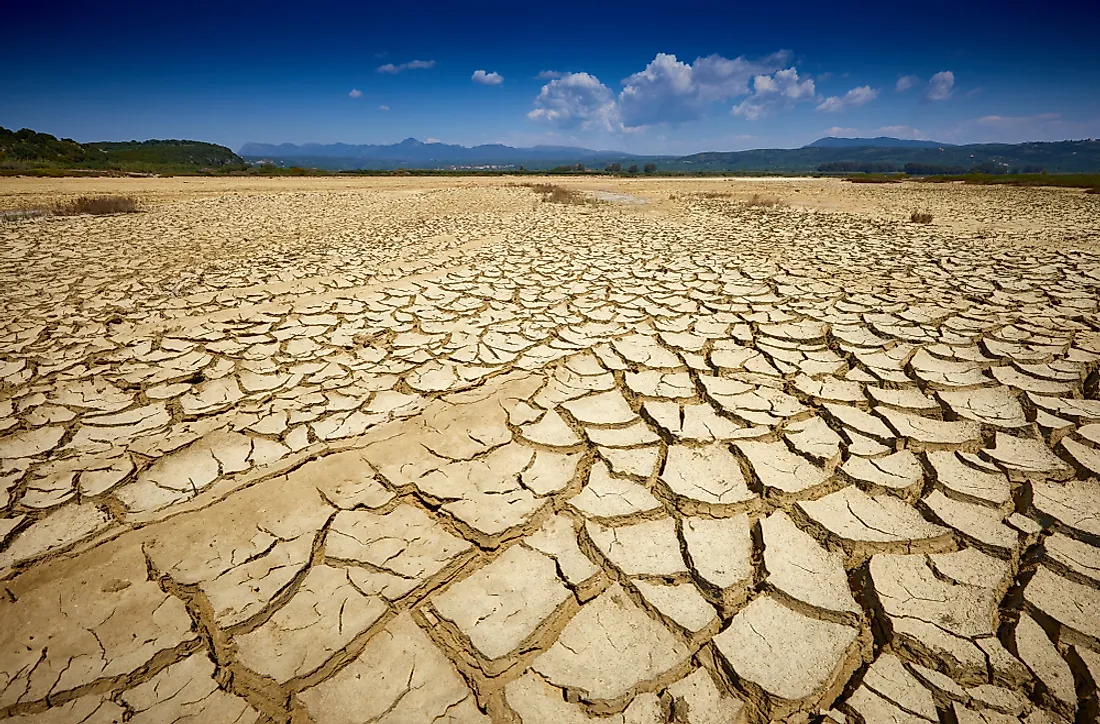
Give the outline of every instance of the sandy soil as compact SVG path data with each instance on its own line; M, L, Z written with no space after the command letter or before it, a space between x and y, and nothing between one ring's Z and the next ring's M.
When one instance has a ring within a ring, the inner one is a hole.
M0 209L32 208L78 194L136 194L145 210L133 215L2 220L0 229L0 721L591 722L1079 722L1096 718L1100 655L1100 247L1100 198L1075 191L915 184L857 185L831 180L556 180L612 201L588 206L544 203L518 179L0 179ZM745 204L754 194L783 200L775 209ZM932 225L908 223L915 208L934 214Z

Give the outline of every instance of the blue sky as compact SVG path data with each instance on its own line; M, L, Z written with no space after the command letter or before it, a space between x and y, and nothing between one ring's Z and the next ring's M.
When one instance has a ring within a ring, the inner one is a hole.
M18 3L5 8L5 41L0 48L0 126L27 127L80 141L191 137L239 148L245 142L393 143L409 136L452 143L563 144L652 154L799 146L825 135L893 135L960 143L1100 137L1100 57L1095 38L1100 21L1100 3L922 2L891 3L707 2L674 3L524 2L448 3L208 2L176 4L119 0L109 3Z

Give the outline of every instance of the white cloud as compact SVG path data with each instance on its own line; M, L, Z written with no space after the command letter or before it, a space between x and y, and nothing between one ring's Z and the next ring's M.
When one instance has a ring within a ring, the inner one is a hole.
M765 78L760 88L772 81L772 76L783 67L791 53L780 51L759 60L749 60L744 57L731 59L716 55L697 58L690 64L679 60L673 54L658 53L646 68L623 79L621 92L617 95L597 78L587 73L564 73L556 71L542 71L538 77L551 80L541 89L528 118L565 128L599 126L607 130L634 132L653 125L690 121L700 119L712 104L750 93L750 84L757 78ZM801 98L801 89L808 87L812 97L813 80L804 80L795 90L795 97ZM790 71L797 82L797 73L792 67ZM784 76L779 76L779 83L784 82Z
M816 110L833 112L842 110L847 107L856 107L864 105L874 99L879 95L879 91L866 85L849 90L844 96L834 96L824 99L816 108Z
M387 105L381 105L377 108L382 111L389 111L390 107Z
M537 73L536 79L547 80L557 79L562 77L566 74L560 71L548 70L544 70Z
M749 93L749 83L754 75L772 73L780 69L789 56L788 52L780 51L758 61L750 61L743 57L730 59L714 54L696 59L690 64L678 60L675 55L660 53L641 71L622 80L624 88L617 99L623 123L628 128L664 123L675 123L700 119L711 104Z
M388 63L378 67L376 72L390 74L396 74L405 70L424 69L429 69L435 67L437 61L433 60L424 61L422 60L413 60L408 62L399 64Z
M953 94L955 79L953 72L949 71L942 71L933 75L929 81L924 94L924 98L928 100L935 101L945 100Z
M1057 112L1045 112L1026 116L987 115L982 117L962 120L950 128L935 132L935 136L958 143L1017 143L1031 141L1054 141L1070 139L1100 138L1100 116L1081 118L1069 118Z
M476 83L487 85L499 85L503 82L503 78L498 72L488 72L484 70L477 70L472 74L471 79Z
M835 127L826 128L823 135L839 137L857 137L870 138L882 136L905 139L927 139L926 135L918 129L903 125L890 125L871 129L867 128Z
M731 109L732 114L751 120L758 120L767 116L782 108L788 107L799 101L812 100L815 93L814 81L808 78L800 80L796 68L792 67L768 75L764 74L753 76L753 94Z
M354 98L360 98L363 94L361 90L353 88L348 94L349 97Z
M918 129L903 125L890 126L880 127L873 132L877 135L886 136L904 139L926 139L925 135Z
M976 119L976 123L987 126L1004 128L1005 127L1018 127L1022 125L1030 126L1035 124L1055 122L1061 120L1061 115L1058 113L1045 113L1029 116L1024 116L1010 117L995 115L989 115Z
M903 92L921 83L919 76L913 75L906 75L898 78L895 88L897 92Z
M426 139L425 138L425 143L439 143L441 142L438 138L434 138L430 137Z
M528 113L528 118L564 129L580 127L586 129L596 127L610 130L616 125L618 112L614 97L610 89L592 75L582 72L566 74L545 84L534 102L534 109Z

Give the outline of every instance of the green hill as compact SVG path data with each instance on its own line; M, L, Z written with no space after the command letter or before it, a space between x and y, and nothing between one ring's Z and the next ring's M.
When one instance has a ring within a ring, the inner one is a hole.
M49 134L39 133L25 128L15 132L0 126L0 164L56 164L60 165L77 164L90 160L94 162L102 160L97 153L93 153L94 159L89 159L89 155L84 146L70 139L59 139Z
M84 144L84 148L105 154L109 163L125 164L130 163L161 164L174 167L185 167L189 166L219 168L217 167L243 165L244 160L227 147L198 141L180 140L150 140L146 141L112 142L97 142Z
M806 147L793 149L757 149L735 152L709 152L680 157L637 157L582 149L552 148L517 149L498 145L469 148L439 144L422 144L411 139L389 146L352 147L334 143L333 148L372 150L377 158L296 155L330 147L317 146L261 148L272 154L247 160L223 146L191 140L162 140L80 143L27 129L13 131L0 127L0 174L25 173L60 174L90 172L136 172L169 174L222 173L284 173L307 172L290 166L334 171L353 169L452 169L458 173L480 169L500 173L523 169L553 171L583 163L596 170L616 164L623 170L655 164L657 172L687 174L747 173L752 174L797 174L908 173L916 176L1034 174L1094 174L1100 172L1100 141L1092 140L924 147L882 143L898 139L824 139ZM442 158L438 145L456 158ZM850 146L847 142L867 142L878 145Z
M0 127L0 170L13 171L51 169L63 170L71 169L110 170L141 172L196 172L204 169L225 170L245 167L245 162L229 148L204 142L184 140L162 140L80 143L27 129L15 131Z
M691 155L659 164L661 170L696 171L765 171L781 173L832 172L840 173L866 171L879 173L904 170L907 165L917 174L964 173L973 171L987 173L1029 172L1044 171L1050 173L1095 173L1100 171L1100 141L1033 142L1017 144L978 144L929 148L906 148L873 146L853 147L807 147L796 149L759 149L737 152L710 152Z

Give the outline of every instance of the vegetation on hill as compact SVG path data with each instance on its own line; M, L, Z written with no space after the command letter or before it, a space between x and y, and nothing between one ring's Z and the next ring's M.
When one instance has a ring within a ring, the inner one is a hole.
M78 143L70 139L59 139L51 135L27 129L15 131L0 127L0 173L48 172L81 169L96 171L113 171L155 173L186 173L240 171L246 168L245 162L228 148L210 143L182 140L151 140L145 141Z
M160 165L174 167L204 167L215 168L244 166L244 161L230 149L219 145L196 141L180 140L149 140L145 141L113 142L98 142L85 144L86 148L99 151L106 155L109 163Z
M59 139L49 134L40 133L25 128L15 132L0 126L0 162L6 165L22 163L30 165L39 163L60 164L77 164L87 161L97 162L103 160L99 151L92 151L93 158L89 159L89 151L82 145L70 139Z
M374 162L368 167L355 168L362 159L342 158L334 168L331 159L288 159L246 161L226 147L197 141L168 140L80 143L27 129L13 131L0 127L0 175L26 174L47 175L119 174L124 173L265 175L325 175L332 173L363 175L563 175L603 173L624 176L647 175L676 176L837 174L872 182L887 182L912 177L985 183L988 178L1002 178L1001 184L1019 178L1028 185L1066 185L1098 188L1097 183L1069 179L1069 175L1096 174L1100 169L1100 140L929 147L862 146L812 146L796 149L758 149L736 152L710 152L681 157L627 157L603 159L589 167L574 160L568 163L552 160L556 154L567 154L570 148L538 148L542 157L527 163L460 165L438 161L419 165L397 159ZM499 154L509 147L492 147ZM413 145L406 142L385 149ZM509 149L520 153L531 149Z
M981 173L1094 173L1100 171L1100 140L1081 140L1077 141L1035 142L1016 144L978 144L929 148L879 147L808 147L796 149L758 149L736 152L711 152L692 155L660 163L661 170L722 170L768 171L779 173L815 172L822 173L850 173L859 172L878 173L901 172L908 166L915 173L926 175L938 174Z

